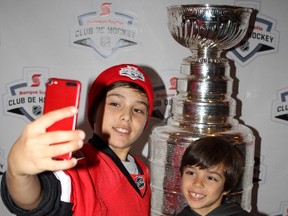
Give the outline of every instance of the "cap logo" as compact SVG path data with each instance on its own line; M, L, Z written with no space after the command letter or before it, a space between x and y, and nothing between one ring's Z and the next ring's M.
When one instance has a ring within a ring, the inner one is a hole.
M120 73L121 76L126 76L133 80L137 80L137 79L142 81L145 82L145 78L143 74L144 73L141 73L136 67L130 66L128 66L124 68L121 68Z

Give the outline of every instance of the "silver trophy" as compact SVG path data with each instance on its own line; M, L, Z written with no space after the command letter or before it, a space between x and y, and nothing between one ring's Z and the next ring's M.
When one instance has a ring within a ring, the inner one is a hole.
M236 110L236 101L231 97L233 80L230 76L230 69L229 60L223 56L223 51L233 47L240 43L247 33L252 9L232 6L208 5L177 5L168 7L168 26L171 34L177 42L191 50L192 55L183 59L180 70L180 74L177 78L177 94L172 100L171 115L164 124L155 126L152 131L149 141L149 151L148 156L151 173L152 205L151 215L173 215L179 212L184 206L185 202L180 190L180 184L181 178L179 169L182 155L189 144L203 136L216 135L223 136L230 140L242 151L245 157L245 170L240 185L225 198L225 202L237 202L245 209L250 211L252 194L255 139L251 130L234 119Z

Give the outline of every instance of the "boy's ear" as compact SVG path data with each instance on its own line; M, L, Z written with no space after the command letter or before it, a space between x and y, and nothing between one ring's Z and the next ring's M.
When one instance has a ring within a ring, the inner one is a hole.
M227 190L229 191L223 191L223 195L225 195L229 194L231 190Z

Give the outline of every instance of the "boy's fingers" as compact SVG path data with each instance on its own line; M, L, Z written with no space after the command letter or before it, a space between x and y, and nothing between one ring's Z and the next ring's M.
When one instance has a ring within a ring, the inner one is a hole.
M45 136L45 140L44 138L42 139L42 143L49 144L49 145L55 143L63 143L73 141L79 141L84 140L85 136L85 132L81 130L77 130L73 131L55 131L39 135L42 136L39 138L41 138Z
M81 148L82 147L84 142L80 140L77 140L73 141L64 143L60 143L56 144L50 146L48 152L47 151L48 157L52 158L61 155L71 152L73 152Z
M47 128L56 122L62 119L73 116L73 115L77 114L78 110L76 107L70 106L71 107L66 107L58 110L52 111L50 112L45 114L38 119L36 121L32 122L31 127L35 126L35 129L45 129Z
M73 167L77 164L77 160L76 158L72 158L68 160L52 160L54 159L48 160L50 161L45 164L45 170L54 171L60 170L64 170L69 169Z

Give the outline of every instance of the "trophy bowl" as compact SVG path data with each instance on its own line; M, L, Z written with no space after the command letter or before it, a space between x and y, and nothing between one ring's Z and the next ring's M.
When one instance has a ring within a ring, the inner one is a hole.
M232 48L240 42L244 38L247 31L251 14L253 10L250 8L239 7L235 6L200 4L189 4L187 5L175 5L167 7L168 19L168 27L172 36L177 42L191 50L198 49L214 49L220 50Z

